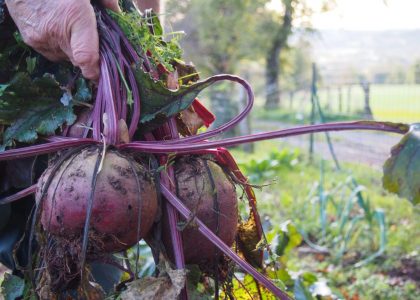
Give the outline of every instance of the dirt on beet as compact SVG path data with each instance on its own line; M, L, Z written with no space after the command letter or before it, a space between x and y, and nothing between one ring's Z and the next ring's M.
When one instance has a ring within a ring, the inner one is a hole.
M48 178L52 179L51 184L47 187L47 192L41 203L42 208L41 221L44 229L56 237L78 236L84 231L86 214L90 199L92 197L92 204L90 228L103 236L103 251L108 253L121 251L135 244L138 240L146 235L154 222L157 211L157 193L153 178L145 163L139 162L128 156L113 150L108 150L101 162L102 167L96 178L94 189L92 185L95 167L101 159L102 149L96 146L88 148L76 153L62 163L53 175L52 166L42 175L37 194L37 202L41 202L41 191L45 186ZM139 232L136 231L139 225Z

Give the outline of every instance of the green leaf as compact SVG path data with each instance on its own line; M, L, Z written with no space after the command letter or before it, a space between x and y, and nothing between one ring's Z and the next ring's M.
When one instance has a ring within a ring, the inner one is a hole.
M296 300L310 300L314 299L311 294L307 288L299 278L295 280L294 287L294 295Z
M383 179L383 187L389 191L407 199L414 204L420 204L420 124L413 124L408 132L397 145L392 148L391 155L385 163L383 169L384 174Z
M140 56L144 55L143 51L149 51L152 55L151 64L155 66L161 64L167 69L171 71L173 70L172 63L175 59L180 59L181 57L182 51L177 42L181 35L172 33L170 40L166 41L163 40L163 30L161 25L157 16L149 10L142 15L135 10L134 10L129 13L115 13L109 10L109 13L117 22L129 40Z
M76 82L76 92L74 96L74 100L82 102L88 102L91 100L92 96L92 92L85 79L80 77Z
M11 145L15 141L28 143L36 140L39 134L48 135L53 134L55 130L65 123L71 124L75 121L76 117L73 113L72 104L71 100L67 105L63 105L60 101L65 93L60 87L58 83L51 75L47 74L42 77L32 80L27 73L18 73L7 86L0 95L0 124L9 125L5 131L3 137L3 144L0 150Z
M0 84L0 97L1 97L6 89L9 85L10 84Z
M309 272L306 272L302 274L301 277L305 283L309 286L313 284L318 280L317 276L313 273Z
M35 69L37 61L37 58L36 57L32 57L28 56L27 58L26 56L27 72L30 74L32 74Z
M234 299L255 299L268 300L272 300L276 299L271 292L267 290L264 286L260 285L257 286L256 282L254 278L248 274L246 274L243 279L244 280L239 281L236 277L233 281L231 292ZM226 299L227 297L223 293L221 299ZM284 285L282 288L285 289Z
M273 248L275 249L275 253L279 256L287 255L292 249L301 244L302 240L302 236L301 235L296 228L289 220L280 225L281 229L276 236L273 242Z
M49 105L45 105L38 107L33 107L32 109L25 112L9 127L8 127L4 133L4 145L7 146L14 140L21 142L28 143L35 141L39 135L37 134L48 135L53 134L58 127L65 123L71 124L75 121L76 117L73 113L72 107L66 107L59 103L52 103Z
M162 36L163 34L163 29L162 27L159 19L155 12L150 9L146 9L144 15L145 13L145 17L148 24L150 24L152 33L156 36Z
M155 125L159 125L169 117L173 116L189 107L193 101L202 90L214 83L217 79L210 78L204 81L201 81L188 86L182 86L177 90L169 90L162 81L156 81L150 77L149 73L146 73L139 68L134 72L139 86L141 101L141 123L145 123L154 120Z
M23 279L17 276L12 275L5 272L3 281L1 285L1 294L4 298L4 300L13 300L18 299L23 296L23 295L25 284Z

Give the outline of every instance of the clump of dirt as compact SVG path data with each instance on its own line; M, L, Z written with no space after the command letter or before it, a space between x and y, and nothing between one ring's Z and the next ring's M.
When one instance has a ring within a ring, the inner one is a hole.
M45 249L43 257L46 264L46 269L48 281L48 285L52 292L60 292L70 289L74 289L79 286L81 279L82 236L75 237L70 236L65 238L57 237L50 237L48 245ZM86 254L86 261L96 261L101 259L100 253L103 253L103 237L98 233L92 231L89 235L89 242Z
M401 266L398 268L393 269L387 273L391 277L398 277L411 280L415 282L418 287L420 288L420 261L413 258L402 258L401 261Z

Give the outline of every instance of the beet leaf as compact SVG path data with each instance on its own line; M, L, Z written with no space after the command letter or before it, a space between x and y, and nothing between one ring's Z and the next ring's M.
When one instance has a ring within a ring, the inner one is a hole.
M384 174L383 179L383 187L389 191L407 199L414 204L420 204L420 178L418 175L420 172L420 124L413 124L408 133L406 133L400 142L392 148L391 155L385 163L383 170Z
M165 117L165 122L167 118L173 116L189 107L197 96L201 91L216 81L211 79L198 82L188 86L182 86L176 90L169 90L162 81L156 81L150 77L150 74L143 71L138 67L135 72L136 80L137 80L140 93L141 103L142 108L140 122L144 123L152 121L158 117Z
M59 84L52 75L46 74L40 78L31 79L27 73L17 73L10 82L2 86L0 90L0 124L5 125L11 125L4 131L2 149L13 144L13 141L23 142L28 143L37 140L38 134L49 135L53 134L55 130L64 124L71 124L75 121L76 117L73 113L73 104L71 94L61 88Z

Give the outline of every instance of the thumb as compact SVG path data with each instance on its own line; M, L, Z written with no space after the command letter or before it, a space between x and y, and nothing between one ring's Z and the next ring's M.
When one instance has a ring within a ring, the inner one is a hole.
M92 8L91 13L91 17L87 18L82 18L73 24L71 31L70 43L71 53L70 58L73 64L80 68L84 77L93 80L97 80L99 77L99 40L95 16Z

